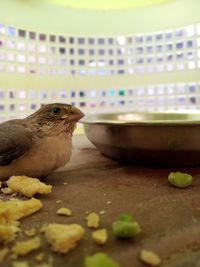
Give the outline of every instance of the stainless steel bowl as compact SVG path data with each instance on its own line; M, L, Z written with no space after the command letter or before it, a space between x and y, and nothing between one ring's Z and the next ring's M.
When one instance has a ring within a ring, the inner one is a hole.
M87 137L102 153L112 158L125 162L130 162L136 164L160 165L183 166L195 166L200 165L200 111L189 111L185 112L167 112L143 113L139 112L131 113L121 113L90 115L83 118L81 122L84 124L84 129Z

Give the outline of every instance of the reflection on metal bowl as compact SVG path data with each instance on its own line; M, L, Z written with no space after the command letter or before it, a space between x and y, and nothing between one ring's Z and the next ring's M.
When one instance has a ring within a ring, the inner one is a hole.
M125 162L136 164L158 165L179 166L196 166L200 165L200 112L196 111L179 111L175 112L156 112L115 113L110 113L94 115L89 115L82 119L82 121L86 135L91 142L104 154L112 158Z

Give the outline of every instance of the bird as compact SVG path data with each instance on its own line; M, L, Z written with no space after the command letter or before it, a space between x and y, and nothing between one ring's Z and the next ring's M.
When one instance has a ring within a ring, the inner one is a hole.
M15 119L6 121L0 124L0 181L6 180L14 175L23 175L31 177L41 178L45 177L59 168L65 166L70 159L72 151L72 136L77 123L84 115L82 111L75 107L64 103L50 103L43 106L35 112L23 119Z

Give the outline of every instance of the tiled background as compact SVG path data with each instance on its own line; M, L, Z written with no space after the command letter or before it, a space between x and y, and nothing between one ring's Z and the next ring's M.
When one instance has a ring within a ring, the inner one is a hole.
M37 109L43 104L51 102L67 102L81 108L86 114L90 113L109 112L121 110L159 110L182 109L200 109L200 24L188 25L180 28L170 29L160 32L154 32L142 34L123 36L98 36L94 37L74 36L69 36L61 34L48 34L29 31L0 23L0 121L17 117L24 117Z

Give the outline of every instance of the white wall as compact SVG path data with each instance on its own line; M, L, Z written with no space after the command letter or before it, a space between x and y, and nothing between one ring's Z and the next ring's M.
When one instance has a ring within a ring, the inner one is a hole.
M169 28L179 27L200 21L200 0L172 0L167 3L156 6L151 6L144 8L137 8L132 10L114 11L103 11L71 9L64 8L63 6L47 5L44 0L0 0L0 21L8 25L12 25L18 28L24 28L37 31L43 31L47 33L58 32L67 34L82 35L110 35L131 34L145 32L157 31Z

